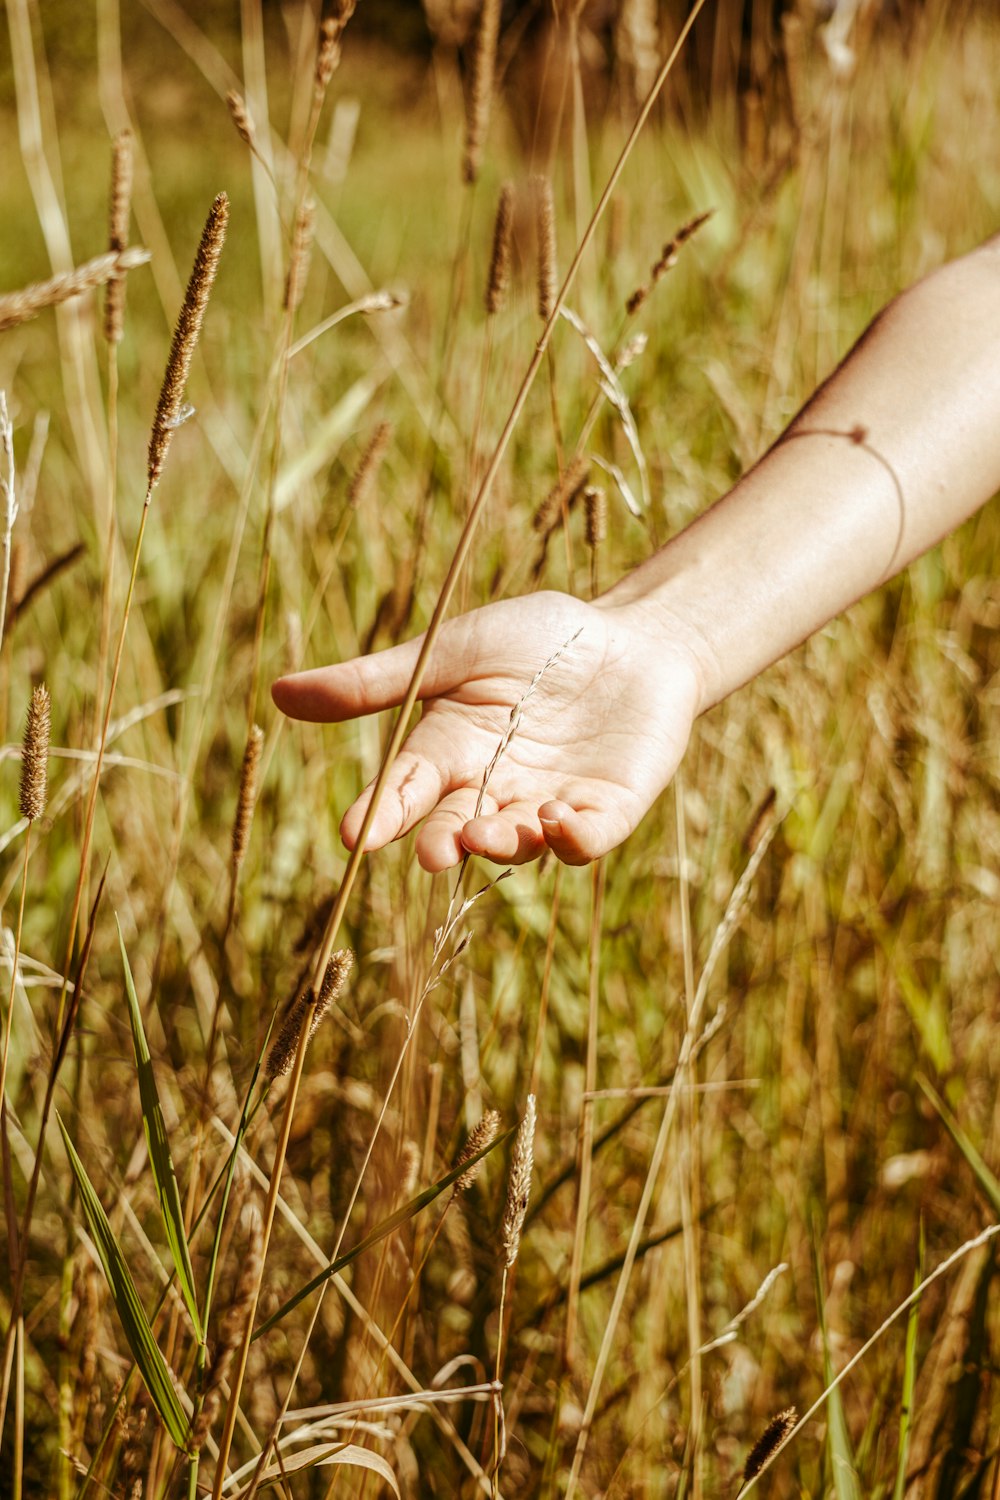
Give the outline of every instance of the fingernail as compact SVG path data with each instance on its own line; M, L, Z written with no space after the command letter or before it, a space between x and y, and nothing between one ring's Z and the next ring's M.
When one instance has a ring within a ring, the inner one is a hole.
M547 832L555 834L560 832L562 827L560 819L555 819L540 817L540 822L544 830Z

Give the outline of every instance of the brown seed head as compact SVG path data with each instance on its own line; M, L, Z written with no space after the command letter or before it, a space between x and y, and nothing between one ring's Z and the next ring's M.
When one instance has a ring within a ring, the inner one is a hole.
M536 532L546 534L561 521L564 506L569 505L584 485L589 473L590 459L584 454L579 454L571 461L536 511L532 523Z
M44 685L38 685L33 691L28 711L23 746L19 798L20 815L31 822L42 815L46 803L47 766L50 732L50 695Z
M317 108L321 105L331 78L340 61L342 34L355 9L356 0L335 0L320 26L314 84L314 104Z
M308 273L309 260L315 220L315 201L307 194L301 205L296 217L285 288L284 305L286 310L295 310L300 303Z
M535 180L538 311L542 321L548 323L554 309L557 289L555 211L551 179L539 175Z
M598 487L586 487L583 491L585 510L585 534L587 543L591 548L595 548L605 541L607 534L607 501L605 489Z
M505 302L510 280L511 264L511 245L514 197L512 183L502 185L495 219L492 252L485 296L485 306L488 314L494 315L501 310Z
M255 724L250 731L243 755L237 806L232 835L232 865L234 872L238 871L246 855L258 789L259 769L264 737L263 730Z
M744 1467L742 1478L744 1486L760 1473L765 1464L785 1441L796 1424L798 1411L792 1406L776 1414L771 1420L749 1454Z
M125 250L128 245L134 159L132 133L125 129L116 137L113 148L111 184L109 206L109 249L117 254ZM121 340L123 329L126 279L123 273L111 277L106 289L103 326L104 336L107 342L116 343Z
M455 1166L459 1167L479 1154L495 1140L500 1124L500 1113L493 1109L488 1109L471 1132L456 1160ZM482 1165L482 1160L476 1162L456 1180L453 1191L456 1195L469 1190L479 1175Z
M175 425L179 425L183 397L192 358L197 343L225 238L229 215L229 201L226 193L220 193L214 201L204 228L175 330L149 442L147 478L148 488L151 492L160 477Z
M501 5L499 0L482 0L479 16L466 119L466 138L462 169L463 180L469 185L477 181L488 127L493 88Z
M377 427L364 452L351 480L348 491L348 503L353 508L357 508L367 497L373 486L386 451L392 431L391 423L383 422Z
M120 275L148 262L150 258L150 251L135 245L120 252L109 251L69 271L10 293L0 295L0 332L13 327L35 316L44 309L58 304L109 281L113 276Z
M651 275L654 286L662 276L676 264L679 251L684 244L693 237L702 226L712 217L714 210L708 210L697 215L680 227L673 236L663 247L659 258L651 269Z
M303 1027L308 1023L310 1041L332 1002L343 992L354 961L354 954L349 948L335 952L326 967L318 996L311 986L294 1002L268 1054L264 1067L265 1077L271 1081L288 1074L294 1061Z
M256 150L256 135L254 123L245 99L239 91L232 89L226 93L226 105L233 123L239 135L246 145L252 150Z
M517 1259L530 1192L533 1168L533 1147L536 1123L535 1095L528 1095L524 1116L515 1139L508 1182L506 1207L501 1232L506 1267L511 1268Z

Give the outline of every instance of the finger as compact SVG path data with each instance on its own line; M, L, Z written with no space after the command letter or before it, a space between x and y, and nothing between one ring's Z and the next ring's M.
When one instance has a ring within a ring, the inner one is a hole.
M608 807L574 807L568 801L557 799L543 804L538 810L540 825L547 845L562 862L571 865L584 865L604 855L624 840L631 831L630 821L620 809Z
M435 873L451 868L459 863L467 852L462 841L462 830L475 814L478 791L472 788L461 788L447 794L427 818L416 839L416 851L419 862L425 870ZM487 815L497 812L497 803L488 794L484 800L483 810Z
M461 834L462 844L466 851L505 864L523 864L541 856L546 846L535 803L522 801L507 804L494 813L473 818L465 824Z
M440 764L420 754L415 754L404 749L399 754L389 772L382 790L374 819L365 839L365 850L378 849L407 832L436 806L442 795L446 782ZM350 850L355 846L374 791L374 780L347 811L341 822L341 837Z
M276 706L289 717L312 722L339 722L395 706L402 702L413 675L423 640L422 636L410 642L367 656L286 676L274 682L270 691ZM428 673L422 683L422 696L434 690Z

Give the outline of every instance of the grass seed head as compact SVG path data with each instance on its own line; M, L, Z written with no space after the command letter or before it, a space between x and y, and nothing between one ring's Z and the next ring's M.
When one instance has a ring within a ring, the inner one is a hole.
M545 324L551 318L555 304L557 288L555 213L552 184L548 177L538 176L535 180L535 195L538 314Z
M47 781L47 765L50 735L50 696L44 684L34 688L29 707L24 737L19 797L20 814L31 823L40 817L45 808Z
M245 99L236 89L230 89L226 96L226 105L233 123L240 137L251 150L256 150L256 133L254 123Z
M463 1165L481 1152L495 1140L500 1124L500 1112L488 1108L469 1135L455 1162L456 1167ZM455 1182L454 1189L455 1194L463 1193L469 1190L481 1171L482 1160L474 1162Z
M468 184L474 183L478 177L488 127L493 88L501 5L499 0L482 0L479 17L466 118L466 137L462 168L463 180Z
M546 534L560 522L564 505L568 505L582 489L589 474L590 460L584 453L572 459L536 511L532 522L535 532Z
M771 1420L755 1444L747 1458L742 1475L743 1485L747 1484L759 1474L766 1463L784 1442L796 1424L797 1418L797 1410L793 1405L776 1414Z
M243 755L237 806L232 835L232 867L238 872L246 855L255 805L257 798L260 762L264 738L263 730L256 723L250 731Z
M175 426L179 425L186 382L223 247L229 216L229 201L226 193L220 193L215 199L203 230L185 296L175 329L151 434L148 453L147 484L150 492L159 479Z
M506 1268L512 1267L517 1259L530 1193L533 1168L533 1147L536 1124L536 1103L534 1094L528 1096L525 1113L515 1139L508 1182L506 1204L501 1233Z
M510 280L514 194L512 183L504 183L500 193L494 226L492 252L485 297L485 306L488 314L494 315L501 311L505 302Z
M308 273L309 259L313 236L315 217L315 200L308 194L303 201L296 216L285 288L284 305L286 310L294 311L300 304Z
M133 139L131 132L126 129L116 137L113 148L111 184L109 203L109 249L117 254L125 250L128 245L134 162ZM107 343L120 343L123 331L126 277L123 273L111 277L107 284L104 309L103 332Z
M585 510L585 532L587 544L594 550L607 538L607 498L604 488L587 486L583 491Z
M373 486L390 440L392 429L390 422L382 422L376 429L365 450L351 480L348 491L348 504L355 509L366 499Z
M264 1075L270 1082L288 1074L294 1061L303 1027L308 1024L310 1042L331 1004L344 990L355 959L351 949L342 949L333 954L324 972L318 995L311 986L293 1003L269 1052L264 1067Z

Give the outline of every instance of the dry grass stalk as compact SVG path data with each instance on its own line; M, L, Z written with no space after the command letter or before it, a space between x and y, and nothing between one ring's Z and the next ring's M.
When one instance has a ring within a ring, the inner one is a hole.
M107 282L115 276L119 276L144 264L150 259L150 252L140 247L133 247L120 252L109 251L86 262L73 270L0 296L0 333L34 317L47 308L61 303Z
M256 723L250 731L243 755L237 806L232 835L232 850L231 859L234 875L238 872L246 855L258 789L259 770L264 738L263 730Z
M658 282L676 264L680 250L712 216L715 210L707 210L697 215L679 228L671 239L664 244L660 256L651 268L650 275L650 282L637 288L626 301L626 311L630 317L637 312Z
M198 1453L204 1445L218 1413L223 1385L227 1377L253 1298L263 1259L263 1223L260 1211L256 1204L250 1203L245 1207L242 1218L247 1222L248 1238L233 1299L221 1321L220 1336L205 1377L202 1405L192 1426L191 1450Z
M356 510L367 497L373 486L390 440L393 426L387 422L382 422L376 429L365 450L351 480L348 491L348 505Z
M128 245L134 163L133 138L130 130L125 129L116 137L113 148L111 184L109 202L109 250L117 254L125 251ZM103 331L107 343L120 343L123 331L126 280L124 274L115 274L109 279L105 296Z
M587 455L579 454L571 461L536 511L532 522L535 532L547 533L558 524L563 512L563 507L571 502L583 487L589 474L590 460Z
M456 1159L455 1166L461 1166L481 1152L495 1140L500 1124L500 1113L493 1109L487 1109L478 1123L470 1133L466 1142ZM456 1180L453 1191L455 1195L468 1191L476 1180L481 1170L482 1160L474 1162L464 1174Z
M308 1017L310 1041L332 1002L342 993L354 962L353 952L349 949L341 949L334 953L326 967L318 995L310 988L293 1004L268 1054L264 1067L264 1075L270 1082L286 1075L290 1070L295 1057L300 1035Z
M489 315L496 315L504 306L510 281L514 192L512 184L508 182L502 185L495 219L491 259L485 296L485 307Z
M335 0L330 14L321 22L314 83L314 107L321 105L330 80L340 61L342 34L355 9L355 0Z
M477 31L471 83L466 118L466 137L462 171L464 182L473 184L478 178L488 126L493 89L501 6L499 0L482 0Z
M240 137L252 151L256 151L256 133L254 123L245 99L239 91L232 89L226 93L226 105L232 121Z
M220 193L215 199L204 227L173 338L150 438L148 454L147 484L150 493L160 477L174 429L180 422L183 396L194 351L197 343L225 238L229 214L229 201L226 193Z
M583 491L585 510L585 533L587 544L595 549L606 540L607 532L607 502L606 493L603 488L587 486Z
M748 1455L742 1474L742 1484L747 1484L760 1473L764 1465L774 1454L786 1439L797 1423L797 1410L793 1405L776 1414L770 1421Z
M538 313L543 322L548 323L552 315L556 300L557 282L555 211L552 184L548 177L538 176L535 180L535 210L536 228Z
M43 684L34 688L29 706L23 744L19 797L20 815L31 823L42 815L46 804L47 769L51 721L49 692Z
M312 197L307 195L300 206L296 217L285 288L284 303L285 310L294 312L301 302L308 271L315 219L315 203Z
M506 1204L501 1234L506 1269L512 1267L517 1260L530 1192L533 1169L533 1148L536 1123L536 1107L535 1096L529 1094L523 1119L515 1140L508 1182Z

